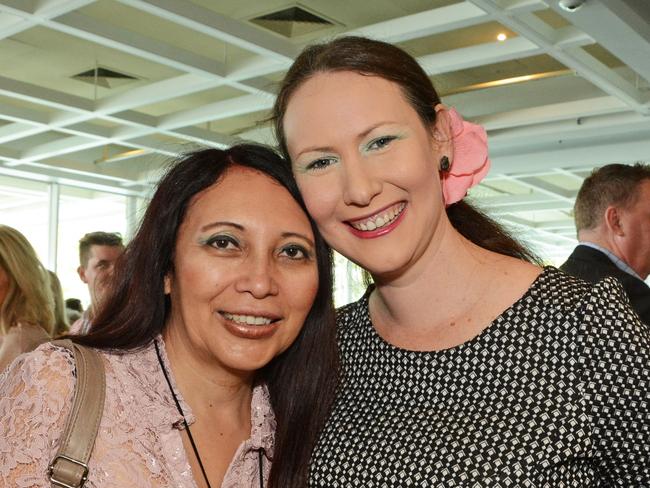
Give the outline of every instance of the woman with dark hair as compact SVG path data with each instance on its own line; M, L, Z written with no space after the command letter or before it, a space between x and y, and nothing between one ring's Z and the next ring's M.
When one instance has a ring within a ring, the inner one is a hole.
M311 459L310 487L348 486L648 486L650 478L650 334L629 307L619 283L610 279L591 286L550 267L544 268L498 225L463 200L467 192L489 169L486 132L442 104L427 75L410 55L392 45L354 36L308 47L299 55L283 81L274 108L275 127L281 149L290 161L306 206L329 245L371 273L374 282L360 300L340 310L337 326L342 378L334 404Z
M192 487L304 487L309 457L335 387L337 362L331 291L330 252L305 211L288 164L268 148L240 144L227 150L208 149L194 152L181 159L160 182L137 233L118 263L109 296L96 316L90 334L70 337L74 342L100 350L106 373L106 400L85 486ZM0 382L0 486L51 486L45 472L56 451L71 404L76 371L69 350L49 343L16 361Z

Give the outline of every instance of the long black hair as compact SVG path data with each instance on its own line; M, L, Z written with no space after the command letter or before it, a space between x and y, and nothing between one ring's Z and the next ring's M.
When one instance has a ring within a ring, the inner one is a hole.
M434 127L436 120L435 106L440 103L440 99L430 79L415 59L408 53L396 46L385 42L354 36L346 36L325 43L311 45L304 49L296 59L286 74L280 86L271 117L274 123L275 133L281 151L285 158L290 159L283 127L285 113L291 97L302 84L318 73L349 71L368 76L376 76L395 83L399 86L407 101L417 113L425 127ZM447 215L454 228L467 239L488 250L533 262L539 263L539 259L528 249L519 242L503 227L466 201L462 200L447 207Z
M240 144L225 150L205 149L189 153L178 160L160 181L136 234L117 263L108 295L96 314L89 335L70 337L77 343L101 349L126 352L146 346L162 331L170 313L171 303L164 291L164 278L172 268L177 235L192 197L221 179L228 168L234 166L251 168L267 175L286 188L307 215L305 207L292 175L289 163L267 147L251 144ZM313 221L309 219L314 234L319 283L315 300L298 337L290 347L259 372L257 379L267 382L277 423L276 436L270 486L278 488L306 486L310 454L333 398L338 374L338 365L332 296L332 262L331 251L319 233Z

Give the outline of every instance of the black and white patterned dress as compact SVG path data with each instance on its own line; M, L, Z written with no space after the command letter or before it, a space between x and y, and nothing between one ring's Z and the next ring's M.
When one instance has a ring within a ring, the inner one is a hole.
M631 311L620 283L610 278L592 286L549 267L538 277L527 293L475 338L452 349L435 352L419 352L400 349L384 341L373 328L368 314L368 292L361 300L342 309L339 316L339 339L343 376L333 411L314 451L310 473L310 487L611 487L650 487L650 332Z

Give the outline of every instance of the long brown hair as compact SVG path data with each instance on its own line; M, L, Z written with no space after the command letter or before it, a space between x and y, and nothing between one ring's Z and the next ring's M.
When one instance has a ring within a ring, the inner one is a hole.
M440 103L440 99L431 81L415 59L403 50L391 44L361 37L348 36L339 38L326 43L307 46L296 59L282 81L272 112L272 118L279 147L284 156L289 160L289 155L283 125L287 106L293 94L303 83L316 74L326 72L349 71L364 75L379 77L395 83L400 87L405 98L417 113L425 127L433 127L436 121L435 106ZM539 259L529 250L514 238L507 230L473 206L462 200L447 207L447 214L454 228L463 236L483 248L506 255L538 263Z
M161 180L144 216L138 231L117 262L110 292L98 311L88 335L71 337L75 342L96 348L127 351L146 346L162 331L170 312L170 300L164 292L164 277L171 270L178 230L184 219L188 205L192 197L219 180L230 166L241 166L254 169L267 175L285 187L307 215L305 207L293 178L289 164L269 148L250 144L241 144L225 150L207 149L196 151L181 158ZM310 218L310 223L314 234L319 281L316 297L302 329L294 343L259 372L257 379L267 383L277 424L270 486L277 488L305 486L310 455L333 398L338 372L338 364L332 298L331 252Z

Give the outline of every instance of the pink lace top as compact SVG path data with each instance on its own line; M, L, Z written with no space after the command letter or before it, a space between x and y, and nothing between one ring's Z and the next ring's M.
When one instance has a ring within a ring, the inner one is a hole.
M89 480L84 484L87 488L136 486L140 488L166 487L197 488L179 433L183 424L162 372L153 343L145 349L127 354L102 353L106 371L106 395L104 411L94 449L89 465ZM50 488L46 470L58 447L59 439L71 406L74 384L74 360L67 350L47 343L30 353L20 356L0 377L0 486ZM222 488L259 487L258 450L264 448L263 479L268 480L273 449L275 422L266 386L256 386L253 392L251 408L251 437L240 445L224 478ZM171 375L172 386L190 425L195 420L190 408L184 401ZM171 372L162 339L157 339L167 371Z

